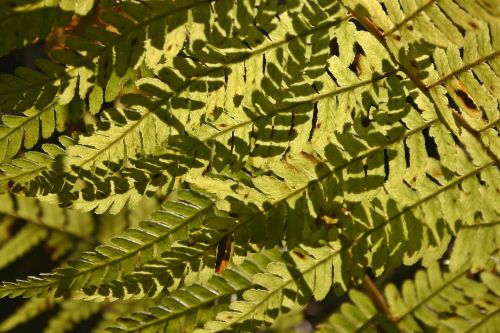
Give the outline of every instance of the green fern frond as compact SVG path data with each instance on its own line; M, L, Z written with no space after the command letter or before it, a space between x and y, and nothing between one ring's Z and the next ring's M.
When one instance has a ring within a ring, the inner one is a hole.
M125 73L121 70L112 74L115 58L121 69L128 67L130 61L134 66L143 54L137 52L133 59L129 59L128 52L123 53L134 44L144 43L147 38L146 31L157 21L165 28L173 14L183 10L187 11L191 7L201 2L194 2L188 6L179 8L171 2L164 3L164 7L158 13L154 8L138 5L134 2L127 2L122 5L127 8L128 19L125 15L111 12L111 8L104 9L107 13L105 17L117 32L109 31L97 25L90 28L79 38L74 38L66 41L73 52L55 52L53 57L68 66L66 68L46 62L39 62L39 67L43 74L33 70L18 78L11 76L0 78L0 105L8 109L15 108L20 111L30 107L37 101L38 108L46 106L55 98L56 93L60 94L59 104L68 104L74 96L77 88L81 98L85 98L90 89L98 82L97 88L92 91L94 101L99 90L102 100L97 102L97 110L102 103L103 90L108 86L108 79L111 83L109 91L103 92L107 100L113 100L119 93L114 85L120 84ZM71 9L88 10L92 8L93 0L88 1L63 1L63 7ZM20 106L16 106L21 96L24 102ZM113 53L115 48L119 51L114 57ZM100 73L95 77L97 68Z
M500 310L500 304L498 300L498 276L485 272L481 273L481 282L468 278L464 271L453 274L447 274L440 272L439 267L435 265L430 267L427 272L419 271L415 277L415 281L406 281L403 285L401 292L391 285L386 288L385 294L392 311L398 320L398 325L407 332L415 332L427 328L436 327L446 331L461 332L469 332L473 330L485 331L494 331L498 321L497 315Z
M3 320L0 324L0 332L7 332L17 327L27 321L37 316L42 313L51 309L58 303L62 300L58 299L54 299L52 296L47 298L32 298L25 301L20 307L16 309L16 312L11 315Z
M216 273L216 248L228 234L228 230L232 230L231 220L218 218L219 219L208 219L204 228L194 230L188 233L185 240L174 242L167 251L163 252L159 258L133 270L130 274L122 276L120 280L105 284L87 287L74 294L74 297L85 299L103 299L107 300L128 299L139 299L145 297L156 297L169 291L175 290L181 285L188 286L196 282L206 281Z
M48 252L37 254L51 260L52 272L1 284L0 297L47 297L61 302L60 318L54 313L47 330L63 330L65 318L79 319L74 308L87 303L95 327L109 332L262 331L291 311L300 311L310 300L343 293L359 284L368 272L383 279L403 265L426 267L398 291L393 285L374 302L360 292L351 292L351 299L322 329L326 331L449 332L492 331L498 324L498 255L500 120L500 7L492 0L287 0L91 1L24 1L74 15L63 44L35 69L20 68L0 78L0 160L0 189L10 194L0 197L0 252L6 252L4 265L16 259L38 242ZM27 303L7 326L34 315L34 303ZM60 31L59 22L49 20L50 32ZM442 272L436 261L449 266L450 272ZM15 40L29 43L22 33Z
M417 272L413 280L406 280L400 290L390 283L385 289L384 293L389 306L388 313L382 313L368 296L359 291L350 291L351 303L344 303L338 312L330 316L327 323L318 326L318 332L377 332L380 327L385 332L419 332L433 330L445 332L469 332L477 330L484 332L493 331L498 324L497 315L500 310L500 304L498 300L498 276L485 272L481 273L481 280L477 281L469 276L467 270L462 269L454 273L442 272L437 264L433 264L426 270L421 270Z
M379 311L371 299L363 292L356 290L349 291L350 302L346 302L341 305L340 309L328 318L327 322L319 325L315 331L319 333L372 333L379 332L381 328L383 332L394 333L400 332L396 325L384 314Z
M200 319L201 312L207 312L207 308L211 308L208 313L226 308L227 301L233 297L239 295L253 286L252 280L254 275L263 273L262 268L276 257L276 251L257 255L252 255L240 265L229 268L223 272L220 276L216 275L203 284L194 284L188 287L180 288L161 300L159 306L146 310L149 315L145 318L144 313L136 313L119 321L118 324L106 328L110 332L141 332L152 331L175 332L182 330L192 330L203 323Z
M15 49L21 48L29 44L35 43L39 39L45 38L51 30L52 26L67 22L71 17L57 7L58 0L52 1L26 1L15 3L4 1L0 4L0 31L10 31L2 38L3 42L0 46L0 56L4 56ZM27 24L32 28L26 29Z
M491 260L497 260L498 256L498 250L500 247L500 235L498 225L498 220L493 222L479 223L472 225L466 225L461 227L458 231L454 245L454 249L450 259L450 270L455 271L466 264L471 265L471 271L476 272L487 267Z
M58 333L71 332L76 325L77 325L99 311L101 306L97 303L86 301L72 300L68 300L61 303L58 313L49 321L43 333Z
M41 228L46 231L54 231L68 236L73 239L86 239L94 231L94 220L91 215L75 211L66 210L52 205L41 202L33 198L13 197L8 194L0 195L0 214L17 219L21 219L34 226L33 231Z
M192 192L180 192L177 198L167 201L159 211L152 215L152 219L140 223L138 227L126 230L123 235L112 238L109 244L98 246L94 252L83 253L81 260L70 262L68 266L56 269L53 273L38 277L30 277L25 281L18 281L17 283L7 282L0 286L0 294L5 297L44 295L54 293L59 296L69 291L79 289L89 285L97 285L115 280L139 266L157 257L170 248L172 240L201 223L203 219L211 216L210 212L213 210L213 202Z
M47 236L47 230L42 227L32 224L22 228L16 235L14 235L11 239L5 243L0 247L0 269L2 269L6 266L20 257L44 240Z
M165 110L164 103L170 98L168 94L170 88L165 91L168 99L163 98L153 104L141 96L129 97L125 100L132 106L139 109L138 113L130 113L126 116L128 120L126 124L108 129L103 131L99 131L88 137L81 137L79 144L68 149L68 155L67 164L71 167L77 168L81 167L92 168L101 161L111 157L112 161L119 162L137 154L148 154L154 153L158 150L158 146L155 142L161 143L166 141L170 134L172 126L179 133L183 132L178 119L167 116L161 114L167 111L172 112L184 104L185 97L176 97L172 99L171 111ZM252 56L257 58L266 52L275 48L292 47L288 44L296 45L297 40L305 40L308 36L322 32L316 38L323 38L328 36L328 29L339 23L335 21L325 23L318 28L310 27L297 35L291 36L283 35L283 31L277 33L277 41L265 43L251 52L245 51L243 55L236 53L233 59L225 60L222 66L215 63L215 67L200 68L201 72L192 79L192 69L186 68L187 72L182 74L189 79L180 87L174 87L176 94L182 96L187 94L194 97L192 89L197 90L205 74L217 78L219 90L223 85L223 68L231 68L236 66L242 69ZM154 92L158 92L160 88L165 89L152 81L145 79L137 83L139 87ZM282 17L282 27L286 27L286 17ZM145 129L155 128L155 131L145 131ZM237 75L241 76L241 72L238 68ZM316 16L308 18L312 21ZM214 93L210 99L218 95ZM213 102L208 101L207 107ZM315 15L322 12L318 10ZM319 58L313 61L318 62ZM205 63L195 65L200 66Z
M254 275L252 280L257 286L243 293L241 300L230 303L229 310L218 313L215 320L207 322L202 329L194 330L198 332L249 331L257 331L263 324L268 325L278 316L306 303L311 296L318 301L325 297L333 283L333 258L337 251L334 244L326 244L320 248L305 247L296 249L282 255L268 264L263 273Z
M23 112L23 116L11 115L4 115L2 118L2 125L0 128L0 161L3 162L17 155L20 150L24 148L28 150L34 147L41 138L46 139L50 138L54 132L63 132L69 124L70 120L70 111L68 107L51 104L43 109L39 110L32 108Z

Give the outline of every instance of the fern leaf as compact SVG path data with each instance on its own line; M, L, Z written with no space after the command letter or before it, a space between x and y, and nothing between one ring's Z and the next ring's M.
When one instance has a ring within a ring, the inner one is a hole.
M84 288L79 292L75 292L73 296L83 299L115 300L120 299L139 299L145 297L153 298L164 294L168 291L176 290L181 285L188 286L196 282L208 281L215 274L216 260L216 253L215 248L228 233L237 225L235 221L225 218L207 218L202 228L191 230L182 238L174 243L156 259L136 268L129 274L122 276L120 280L96 286L91 286Z
M398 328L384 314L379 311L367 295L360 291L354 290L349 292L350 302L343 303L338 311L329 317L327 322L318 326L316 331L319 333L331 333L335 332L342 333L352 333L356 332L363 333L373 333L378 332L380 326L385 332L392 333L399 332Z
M90 90L92 97L93 109L99 109L103 102L102 97L111 102L118 94L121 85L129 79L126 68L139 66L144 60L146 53L158 53L163 47L158 50L159 36L164 38L163 33L169 28L177 32L187 25L187 13L193 8L206 8L212 0L193 0L180 5L170 0L161 4L152 3L148 6L128 1L120 5L126 14L114 13L109 4L104 7L103 20L113 28L109 30L97 24L89 28L78 37L69 38L66 42L71 52L53 52L52 57L59 62L66 64L67 68L46 62L38 62L41 73L34 70L23 71L19 76L5 76L0 79L0 104L7 109L22 111L36 104L37 109L45 107L53 101L57 92L59 96L58 103L64 105L70 102L75 95L77 87L81 98L85 99ZM93 0L68 1L62 0L60 6L66 10L74 10L78 13L86 13L93 7ZM162 31L162 34L155 38L147 35L154 31ZM165 47L169 47L173 40L167 39ZM205 15L210 16L210 11L200 10ZM134 54L128 51L135 49ZM24 101L18 105L19 100ZM179 29L173 29L179 25Z
M28 297L34 295L45 295L52 292L57 296L71 290L76 290L89 285L97 285L111 281L131 271L136 267L156 257L170 247L172 238L197 224L205 217L204 213L209 213L213 206L210 200L190 192L179 193L179 197L165 203L162 208L152 216L153 220L142 222L138 228L129 229L121 236L114 237L108 245L103 245L96 248L95 252L84 253L81 260L72 262L67 267L56 269L53 273L40 277L31 277L24 281L18 281L17 283L7 282L0 287L0 295L13 297L21 295Z
M36 234L35 230L55 231L66 236L70 236L71 240L77 239L82 240L89 236L93 232L94 226L94 220L91 215L74 211L67 210L55 206L40 202L33 198L14 197L5 194L0 196L0 213L17 219L21 219L33 225L33 235Z
M237 75L241 75L241 71L247 62L252 58L258 59L263 53L292 46L299 40L304 41L311 35L315 35L315 38L325 41L331 27L338 24L338 21L323 23L320 28L316 28L309 23L300 33L292 37L284 35L282 30L276 34L277 41L265 43L251 52L246 51L242 54L238 53L234 54L233 58L225 59L222 65L216 63L207 69L204 63L193 64L199 67L199 73L193 74L192 69L186 66L185 72L179 73L187 80L182 85L177 85L158 83L158 80L144 79L137 83L147 93L157 93L159 98L154 103L139 95L122 98L128 105L138 110L134 112L128 112L126 124L97 132L88 137L81 137L79 144L68 149L68 165L77 169L81 167L93 170L101 161L111 158L113 162L125 163L130 157L140 154L146 154L157 153L159 149L157 142L161 143L166 141L171 134L184 132L181 123L185 117L184 106L186 100L185 96L195 96L193 91L205 80L204 76L208 75L216 88L221 92L224 69L237 69ZM190 104L206 104L206 108L210 108L218 93L214 92L208 100L194 101ZM313 21L317 16L302 18L300 19ZM285 23L285 17L282 17L283 30L290 21ZM311 59L310 65L317 63L320 59ZM319 6L314 14L321 13ZM171 91L175 91L175 96L171 98ZM155 131L144 131L148 129L155 128ZM323 13L322 20L327 20ZM212 130L204 127L203 131ZM194 112L192 123L195 123ZM197 114L196 119L203 115ZM173 117L167 114L173 112ZM166 101L170 104L165 107ZM183 57L177 58L183 61ZM337 15L336 11L332 10Z
M38 141L39 137L48 138L52 135L57 128L58 133L65 130L68 118L68 109L64 107L58 107L51 105L41 110L31 109L24 112L24 117L6 115L2 117L2 121L3 125L0 131L0 160L3 161L16 155L22 147L29 149L33 147Z
M48 322L47 326L43 332L46 333L58 333L71 332L77 324L87 319L100 310L100 305L97 303L85 301L71 300L61 302L60 309L56 315Z
M53 25L59 24L67 21L70 17L57 7L57 0L55 1L32 1L29 3L12 3L2 2L0 5L0 27L1 31L9 31L9 34L5 34L0 50L0 56L4 56L14 49L21 48L29 44L34 43L39 39L43 39L50 31ZM28 24L31 29L25 29Z
M204 284L194 284L188 287L178 289L160 301L159 305L146 311L151 315L145 318L143 313L136 313L120 320L117 324L106 328L110 332L128 332L153 331L176 332L180 330L192 330L200 325L200 312L207 312L207 307L212 307L211 312L225 308L225 304L231 297L239 295L253 286L252 279L255 274L263 273L262 268L273 259L273 253L251 256L240 265L228 269L219 276L214 276Z
M368 296L361 292L355 290L350 292L351 303L344 303L338 312L330 316L327 323L321 324L317 332L377 332L379 327L383 328L385 332L417 332L433 330L447 332L494 331L494 327L498 324L497 316L500 305L498 301L498 276L485 272L481 273L481 280L477 281L467 276L468 271L465 269L452 273L442 271L437 264L433 264L426 270L421 270L417 272L413 280L406 280L399 291L392 283L385 287L385 295L390 307L390 315L379 312Z
M438 266L434 265L426 272L421 271L416 274L415 281L406 281L400 293L393 285L387 287L385 293L392 311L397 316L400 327L408 332L414 332L433 327L456 332L467 332L477 329L484 331L493 330L498 323L498 316L496 316L500 310L500 305L498 301L498 277L486 272L481 274L481 282L468 278L463 271L453 274L444 274L440 271ZM475 299L474 304L469 301Z
M497 252L500 247L499 242L499 237L498 222L492 222L488 223L482 223L474 225L463 226L458 231L450 261L450 270L455 271L466 264L471 265L471 270L475 272L485 268L490 259L495 257Z
M53 308L61 300L51 297L45 298L32 298L26 301L18 308L17 308L15 313L8 317L3 320L0 324L0 332L7 332L15 328L20 325L44 312Z
M253 282L258 286L243 293L241 301L231 303L228 311L220 312L215 319L206 323L203 329L198 329L194 332L217 332L241 330L246 331L257 331L262 324L270 325L279 314L288 312L298 306L303 305L312 295L317 300L323 299L333 283L333 256L338 252L327 244L320 248L304 248L293 250L282 255L282 257L268 264L264 272L253 276Z
M9 264L23 255L44 240L47 236L47 230L37 225L29 224L21 229L14 237L0 247L0 269L2 269Z

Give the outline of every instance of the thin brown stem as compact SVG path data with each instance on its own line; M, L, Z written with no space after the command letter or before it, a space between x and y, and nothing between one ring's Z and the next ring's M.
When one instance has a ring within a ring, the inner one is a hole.
M390 319L399 332L404 333L404 331L399 327L397 318L393 315L388 304L387 303L384 296L373 281L367 273L363 278L362 286L365 292L371 299L377 308L386 315L388 319Z

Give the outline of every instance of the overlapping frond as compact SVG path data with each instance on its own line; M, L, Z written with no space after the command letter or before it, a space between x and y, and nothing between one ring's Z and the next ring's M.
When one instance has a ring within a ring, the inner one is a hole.
M407 281L403 284L401 292L391 285L387 287L385 294L392 311L398 320L398 325L407 332L416 332L429 328L436 327L448 332L468 332L472 330L482 332L494 331L498 321L497 315L500 310L500 305L498 300L499 284L498 276L487 272L481 273L479 282L472 279L462 272L453 274L441 273L438 266L431 266L427 272L420 271L416 275L414 281Z
M40 71L19 68L14 75L0 77L0 102L3 124L0 130L0 186L4 192L42 199L42 205L23 198L10 205L0 233L4 262L9 262L43 239L66 250L68 226L55 213L71 214L75 210L117 214L101 216L94 232L71 230L72 235L105 244L80 254L51 273L0 285L0 296L60 296L86 301L92 311L116 311L123 305L125 318L109 326L108 332L257 331L271 325L281 315L301 308L312 298L320 300L332 289L337 296L359 283L368 271L377 277L394 266L419 264L428 268L398 290L392 286L386 288L387 307L382 314L362 292L351 292L352 304L345 304L321 330L353 332L400 331L487 331L498 323L498 277L488 269L498 264L499 179L500 59L500 10L493 0L352 0L262 1L246 0L132 1L102 1L86 18L95 21L73 31L64 48L51 53L51 61L40 62ZM166 201L150 218L144 216L155 206L140 199L159 195ZM12 237L8 230L17 217L33 221ZM448 273L433 264L451 251ZM94 6L91 0L67 9L82 14ZM60 319L81 303L64 300ZM87 132L77 134L68 122L72 118ZM68 130L72 137L60 136L59 145L54 144L55 134ZM136 301L140 310L129 314ZM40 207L30 212L22 205Z
M66 13L57 6L59 0L29 0L25 1L2 1L0 4L0 31L9 31L9 34L5 34L2 39L2 43L0 46L0 56L4 56L13 50L23 47L46 37L55 25L67 23L71 16ZM32 28L26 29L27 24Z
M26 297L34 295L45 295L54 293L58 296L72 290L76 290L91 285L97 285L115 280L139 266L157 257L169 249L173 240L180 235L184 234L190 229L200 225L204 218L210 217L213 210L213 203L209 200L191 192L180 192L177 197L165 203L150 219L143 222L136 228L127 229L122 235L113 237L107 245L99 245L94 252L86 252L82 254L82 259L70 262L68 266L56 269L53 273L38 277L29 277L28 280L15 283L5 283L0 289L1 295L13 297L21 295Z
M253 255L241 264L226 270L220 276L216 275L203 284L196 283L188 287L181 288L161 300L158 306L148 309L147 313L136 313L119 321L117 325L109 326L106 331L113 332L152 332L156 331L171 332L177 332L181 330L193 330L203 324L203 319L211 318L210 314L227 308L227 301L234 297L240 296L244 292L254 286L253 277L257 274L262 274L265 266L271 261L276 260L276 251L257 255ZM205 315L200 315L201 311L205 311Z
M80 323L99 311L101 305L93 302L73 300L69 300L61 303L59 311L48 323L43 333L59 333L70 332Z
M0 128L0 160L5 161L17 155L21 149L32 149L37 143L40 138L49 139L55 131L59 132L63 132L69 123L69 111L67 107L61 107L54 105L50 105L40 111L33 108L23 112L23 116L5 115L2 118L2 125Z
M0 332L7 332L15 328L29 320L34 318L40 314L53 308L58 302L58 300L56 300L52 297L48 298L32 298L26 301L19 307L18 307L14 313L3 320L0 324Z
M121 119L126 119L124 124L98 131L87 137L80 137L79 144L69 148L66 163L72 168L93 169L108 160L118 163L124 163L133 157L164 152L163 146L171 135L183 135L191 127L200 133L211 133L215 124L206 127L205 122L214 117L208 115L215 109L225 113L239 111L230 117L236 118L243 116L246 122L248 116L238 110L233 103L240 104L242 95L232 92L233 97L224 97L227 105L213 105L219 103L218 99L239 86L244 90L243 80L247 80L250 87L258 87L261 76L244 78L248 74L266 70L260 65L266 57L278 57L285 50L299 48L312 37L315 41L306 47L313 53L314 45L327 45L331 28L341 23L337 5L329 9L336 16L328 17L322 11L322 7L317 6L314 12L308 15L284 15L280 18L273 18L268 28L256 26L260 21L255 22L250 28L249 36L236 36L227 52L224 48L193 51L188 57L181 55L174 58L173 65L167 66L160 70L158 75L167 81L146 78L138 81L137 85L148 97L141 95L127 95L121 100L130 108L135 108L135 112L125 111ZM328 53L323 51L319 55L300 61L311 67L318 66ZM299 64L288 65L285 63L280 66L292 72ZM298 32L290 29L292 24L303 24ZM267 29L268 38L258 29ZM185 107L191 107L191 112L185 113ZM226 89L224 82L227 78L229 85ZM260 18L266 24L266 15ZM322 22L319 27L314 26L318 21ZM291 3L288 7L293 8L297 4ZM252 41L250 50L246 43ZM255 39L250 39L251 35L256 35ZM293 63L295 59L285 61ZM318 76L311 71L311 76ZM280 26L274 27L277 21Z
M499 284L500 280L497 275L486 272L481 273L480 279L476 280L467 275L467 270L463 270L454 273L442 272L436 263L424 271L418 271L413 280L406 280L400 290L390 283L385 289L385 294L389 307L389 313L382 313L368 296L361 292L355 291L350 292L351 303L344 303L338 312L332 315L327 322L319 327L318 332L377 332L380 327L385 332L418 332L434 330L442 332L469 332L473 331L484 332L495 331L498 320L498 313L500 309L500 304L498 300Z

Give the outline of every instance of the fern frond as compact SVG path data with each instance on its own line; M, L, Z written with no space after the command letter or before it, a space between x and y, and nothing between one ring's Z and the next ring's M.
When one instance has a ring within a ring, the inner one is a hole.
M360 291L352 290L349 293L350 302L346 302L342 304L339 310L329 317L326 323L322 323L316 328L315 332L322 333L373 333L378 332L380 327L385 332L395 333L399 331L393 322L384 314L379 311L371 299L367 295Z
M175 332L182 330L191 331L202 323L200 319L200 312L207 312L207 308L211 307L209 313L225 308L230 298L239 295L253 286L252 280L254 275L263 273L262 268L276 257L276 251L257 255L252 255L240 265L225 270L220 276L216 275L203 284L196 283L188 287L180 288L162 299L159 305L146 311L149 315L145 317L145 313L135 313L121 320L115 325L106 328L110 332L135 332L152 331Z
M56 131L61 132L65 130L68 124L69 111L68 107L60 106L50 105L41 110L37 110L33 108L23 112L23 116L4 115L2 118L2 125L0 128L0 161L4 161L9 158L14 157L22 148L31 149L38 141L40 137L47 139Z
M334 264L333 257L338 251L333 244L325 244L320 248L302 247L283 254L280 258L269 263L263 273L254 275L252 281L258 286L243 293L242 300L231 303L228 311L220 312L215 319L206 323L203 329L194 330L196 332L253 331L258 331L260 326L264 324L268 325L273 322L276 317L306 303L312 295L318 301L325 297L333 283L333 270Z
M60 303L60 308L57 314L51 318L43 332L46 333L58 333L71 332L74 327L79 323L87 319L91 316L99 311L101 307L100 304L94 302L74 300L67 300Z
M0 251L0 269L2 269L9 264L18 258L22 256L27 252L44 240L47 236L47 230L43 228L36 225L30 224L23 228L10 240L1 246Z
M21 112L35 104L38 110L47 106L53 101L58 93L58 103L63 105L69 103L77 92L83 100L89 92L92 96L92 110L99 110L104 98L109 101L113 100L118 94L121 85L129 79L123 69L129 66L134 67L144 57L143 50L129 57L129 51L133 46L143 44L150 39L147 35L147 31L154 28L165 29L184 14L192 7L203 4L207 5L210 1L192 1L186 5L180 6L170 1L163 3L163 7L155 6L144 6L135 2L127 2L121 5L125 8L126 15L115 13L109 8L104 9L104 20L115 29L111 32L104 27L97 25L87 29L78 37L73 37L65 42L71 51L67 52L58 51L53 53L53 58L68 66L64 67L48 62L38 62L38 66L41 72L27 69L12 75L0 77L0 105L7 109L15 109ZM64 9L75 10L81 13L86 13L93 7L93 0L83 1L62 1L61 5ZM183 21L186 25L187 14ZM115 65L118 71L112 70Z
M455 271L467 264L471 267L471 272L476 272L487 267L490 261L498 257L498 249L500 249L500 232L498 226L499 221L492 221L494 222L479 223L472 225L466 225L461 227L458 231L454 245L454 249L450 258L450 270Z
M20 257L26 253L45 239L48 235L47 230L42 227L33 224L29 224L23 228L7 242L3 244L0 248L0 269L2 269L6 266Z
M0 297L64 296L74 300L92 300L90 308L112 319L111 332L200 331L262 331L280 316L301 309L311 298L321 299L330 291L340 295L370 272L377 276L402 264L428 267L398 291L393 286L385 289L389 305L381 314L362 293L351 293L353 305L344 305L326 329L345 331L488 331L498 325L498 277L492 273L497 267L500 178L498 125L500 120L499 9L493 0L350 0L260 1L248 0L130 1L72 2L53 0L49 5L89 14L65 41L65 47L50 53L51 61L40 61L38 70L18 68L13 75L0 76L0 105L4 124L0 128L0 188L11 193L0 204L5 216L0 225L1 250L17 241L12 220L26 220L26 228L42 227L51 258L58 261L69 252L69 259L50 273L0 285ZM76 105L89 132L60 138L60 146L53 146L55 133L65 129ZM451 248L450 273L441 272L435 261L448 262L445 255ZM102 244L89 253L90 242L72 243L72 236ZM10 253L17 256L31 246L27 241ZM75 210L115 213L95 217ZM158 197L165 202L150 218L146 217L156 206ZM64 317L78 304L69 302ZM136 210L122 209L135 204Z
M70 262L67 267L59 268L50 274L46 274L42 277L30 277L25 281L18 281L17 283L7 282L0 286L0 295L6 297L44 295L54 292L57 297L69 291L79 289L89 285L99 285L116 279L131 271L136 267L158 256L170 247L172 240L195 226L200 224L203 219L210 216L210 212L213 208L213 204L210 200L190 192L181 192L178 197L166 202L160 210L153 214L152 219L144 221L136 228L128 229L123 235L112 238L109 244L98 246L94 252L83 253L81 260Z
M319 231L311 228L314 219L338 215L341 222L341 227L351 240L345 244L343 250L353 252L353 262L365 263L377 269L383 269L389 260L404 260L413 262L421 258L430 247L437 246L438 254L428 253L428 257L438 256L445 251L457 219L450 208L445 206L461 197L467 201L459 187L472 180L478 174L485 175L494 170L490 161L449 182L438 185L430 181L426 182L421 194L408 197L407 206L398 206L390 196L377 192L379 204L383 205L385 211L369 211L369 203L350 205L351 212L347 216L324 210L320 213L307 210L307 201L317 198L316 194L319 189L335 189L333 193L323 191L324 200L334 199L342 189L328 184L341 174L343 169L349 167L351 163L332 170L312 162L310 156L301 159L289 160L290 165L295 165L293 176L281 172L277 167L274 171L281 177L279 181L268 176L254 177L254 184L266 196L260 195L263 207L259 209L246 207L238 202L237 195L229 195L231 214L240 220L233 226L226 224L226 230L207 239L192 238L191 242L197 245L192 250L185 253L179 262L173 261L153 264L150 270L141 267L131 277L107 286L87 290L88 295L95 293L106 297L119 295L123 297L153 295L171 284L175 275L170 272L196 260L215 248L222 238L234 233L236 244L246 248L248 242L273 247L284 238L289 247L298 242L313 241ZM436 223L434 215L430 213L440 207L441 203L446 210L437 209L442 214L451 214L448 225ZM210 182L205 179L206 184L199 183L195 185L209 188L216 193L223 190L217 180ZM241 200L251 194L255 203L260 196L250 190L250 192L240 191ZM323 168L319 178L309 173L302 174L297 170L313 170ZM484 188L484 196L497 190L493 180L490 186ZM355 269L354 265L351 269L354 275L362 273L363 266ZM234 184L225 180L228 194ZM493 206L483 205L482 209L484 214ZM301 218L293 218L298 215L296 209L302 209ZM171 254L176 257L176 247L172 245ZM182 242L179 246L179 252L186 251ZM301 230L301 235L293 234L293 230ZM343 277L346 281L350 278L347 271ZM346 194L349 194L350 186L345 186ZM322 209L334 209L325 204ZM422 221L417 226L416 215ZM347 230L354 230L356 225L359 229L355 233ZM287 187L287 181L294 181ZM207 229L203 234L211 234ZM369 223L366 214L372 219ZM414 225L411 230L408 225Z
M44 312L49 310L53 308L57 303L61 301L60 299L55 299L52 297L48 297L46 298L32 298L25 301L20 307L16 309L16 312L11 315L3 320L0 324L0 332L6 332L10 331L20 325Z
M239 78L229 83L236 86L241 81L243 68L249 63L256 65L264 54L295 46L299 41L304 42L311 34L317 39L327 40L329 28L338 24L338 20L324 23L318 28L309 24L305 30L290 36L283 33L291 19L284 16L281 20L282 30L278 31L275 36L271 32L272 41L261 40L261 45L256 45L254 50L248 51L241 45L241 52L232 54L224 59L222 63L207 63L210 58L195 63L180 56L174 59L184 64L178 68L174 74L167 66L159 75L165 78L165 82L147 78L137 81L138 87L148 94L155 94L153 101L141 95L128 95L121 100L137 112L129 112L127 123L122 126L112 128L97 132L88 137L81 137L79 144L68 149L68 158L67 163L71 166L89 168L107 158L114 162L125 160L130 156L134 156L138 154L152 154L159 150L159 144L165 143L171 134L182 134L185 130L182 123L188 120L187 115L184 111L188 98L193 100L188 104L195 105L200 112L193 113L188 117L192 120L187 122L188 127L203 125L203 114L217 105L212 105L224 91L224 72L227 70L235 73ZM202 85L209 85L210 95L199 91ZM213 129L203 126L202 132ZM223 48L217 56L222 56ZM248 67L248 71L254 70ZM326 16L321 19L326 20ZM176 77L175 81L172 76Z
M413 280L406 280L400 291L392 284L387 285L384 293L389 305L390 314L385 314L378 311L370 298L360 291L350 291L351 303L344 303L338 312L329 317L328 322L319 326L318 332L377 332L379 327L383 328L384 332L419 332L433 330L447 332L495 331L494 327L498 324L497 315L500 310L500 304L498 300L498 288L499 278L494 274L483 272L479 282L469 276L466 269L451 273L441 271L438 264L433 264L426 270L421 270L417 272Z
M433 327L455 332L469 332L473 330L485 331L494 331L499 322L497 314L500 310L500 304L498 300L498 294L499 278L493 274L485 272L481 273L481 281L475 281L467 277L464 271L452 274L441 273L437 265L429 267L427 272L421 271L416 274L415 281L406 281L403 285L401 292L391 285L386 288L385 294L392 311L397 318L399 326L407 332L414 332Z
M43 172L48 170L53 164L57 156L63 154L64 150L55 145L49 144L44 144L42 148L44 152L30 151L26 152L23 156L12 160L10 162L1 164L0 169L3 172L0 176L0 192L5 192L6 188L12 187L12 192L16 193L22 189L24 191L30 196L34 196L45 188L47 184L43 182L37 177Z
M13 50L23 47L47 36L51 30L52 26L67 22L70 16L57 7L57 0L53 1L36 1L12 3L4 1L0 4L0 31L10 31L2 37L3 42L0 46L0 56L4 56ZM30 25L30 29L25 28Z
M23 220L32 225L33 231L41 228L46 231L54 231L70 237L73 241L75 239L84 240L94 231L94 219L91 215L75 211L66 210L62 208L41 202L33 198L15 197L8 194L4 194L0 196L0 214Z

